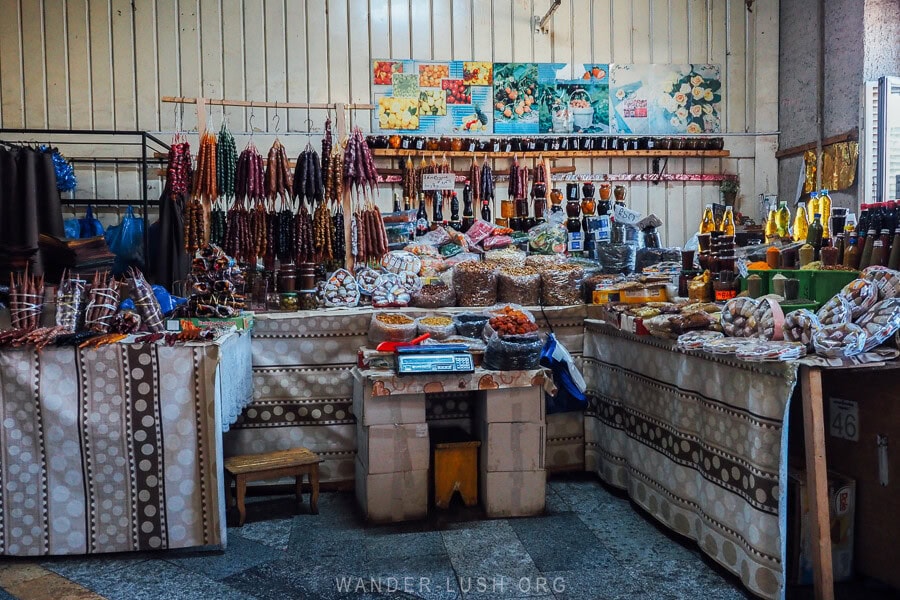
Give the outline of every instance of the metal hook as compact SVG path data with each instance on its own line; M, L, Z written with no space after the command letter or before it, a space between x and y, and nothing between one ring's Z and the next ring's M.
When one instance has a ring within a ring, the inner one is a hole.
M251 140L254 132L254 127L253 123L255 115L254 107L252 101L250 103L250 111L251 109L250 115L248 121L250 132Z
M275 114L273 118L275 124L274 129L274 133L276 134L276 138L280 130L280 116L277 111L278 110L277 101L274 104L275 110Z

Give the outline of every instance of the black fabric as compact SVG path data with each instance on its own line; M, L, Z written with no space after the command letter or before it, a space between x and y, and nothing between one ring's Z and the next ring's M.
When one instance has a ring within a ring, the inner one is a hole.
M167 188L160 199L159 208L159 220L151 227L150 236L150 244L151 270L153 282L172 290L172 286L175 281L183 280L186 276L190 267L189 258L184 248L184 225L183 214L186 198L180 195L171 195Z
M51 154L24 147L0 148L0 270L23 268L26 261L31 258L33 271L38 274L44 271L39 251L38 238L41 233L64 238L64 230L60 198Z

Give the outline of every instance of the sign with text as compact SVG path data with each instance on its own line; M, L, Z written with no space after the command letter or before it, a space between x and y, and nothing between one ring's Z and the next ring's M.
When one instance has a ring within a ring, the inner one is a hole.
M632 210L622 205L616 204L614 208L614 217L616 222L629 225L636 225L641 220L642 216L640 212Z
M859 441L859 426L858 403L854 401L846 400L833 397L829 399L829 423L830 434L832 437L855 441Z
M422 191L433 191L454 190L456 179L455 173L422 174Z

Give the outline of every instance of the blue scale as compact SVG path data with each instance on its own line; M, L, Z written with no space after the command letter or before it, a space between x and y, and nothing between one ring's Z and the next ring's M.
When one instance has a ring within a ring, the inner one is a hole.
M468 347L462 344L434 344L430 345L407 346L397 348L396 370L399 375L440 374L459 373L470 373L474 371L474 364L472 356L468 351Z

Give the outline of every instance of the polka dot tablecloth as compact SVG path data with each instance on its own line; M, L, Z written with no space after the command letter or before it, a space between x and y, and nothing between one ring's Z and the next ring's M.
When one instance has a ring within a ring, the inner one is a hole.
M763 598L778 598L785 579L781 532L785 530L786 483L779 476L788 454L781 444L787 405L797 380L797 366L789 363L762 364L674 351L665 341L639 338L588 322L585 335L584 372L591 401L585 415L585 465L609 483L627 490L634 501L674 530L697 541L701 549L740 578L746 587Z
M225 543L224 503L219 490L222 428L250 401L250 336L233 334L215 343L176 347L131 344L111 345L96 349L48 348L39 354L30 349L0 351L0 554L18 556L104 553L221 545Z

